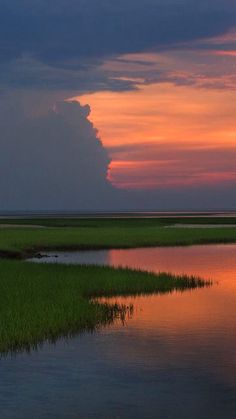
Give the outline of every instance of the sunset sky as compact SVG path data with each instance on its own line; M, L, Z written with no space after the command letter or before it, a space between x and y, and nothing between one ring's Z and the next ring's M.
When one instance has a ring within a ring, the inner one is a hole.
M236 185L236 3L232 0L94 0L37 0L31 1L1 0L0 31L0 126L2 134L0 140L0 174L4 182L0 183L1 209L39 208L52 209L93 209L101 206L100 194L104 209L109 209L111 202L116 209L154 209L195 208L209 209L225 207L231 209L236 205L235 189Z
M125 92L98 92L77 97L82 104L89 103L92 109L91 119L99 130L104 146L108 149L112 159L110 166L109 179L116 186L123 188L153 188L192 185L220 184L236 182L236 52L236 34L232 33L226 36L205 41L198 45L184 45L185 49L157 53L131 54L119 57L115 60L105 62L102 66L118 79L131 80L136 90Z

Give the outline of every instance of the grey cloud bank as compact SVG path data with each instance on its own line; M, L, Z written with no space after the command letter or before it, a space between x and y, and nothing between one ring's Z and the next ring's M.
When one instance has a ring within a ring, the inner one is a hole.
M7 119L3 117L0 123L0 130L1 134L0 143L1 150L0 157L0 204L1 210L18 209L18 210L79 208L84 209L107 205L106 201L112 194L112 189L106 179L109 162L109 158L98 137L95 129L87 118L90 112L89 106L81 106L77 103L59 103L55 109L44 116L25 119L13 108Z
M16 88L42 88L53 89L58 88L77 89L77 91L107 89L119 90L133 88L133 83L114 81L107 75L96 70L100 63L105 59L127 53L143 52L155 49L165 49L175 46L179 43L221 34L228 30L236 24L236 3L230 0L208 0L204 1L186 0L59 0L20 0L0 0L0 81L5 87Z

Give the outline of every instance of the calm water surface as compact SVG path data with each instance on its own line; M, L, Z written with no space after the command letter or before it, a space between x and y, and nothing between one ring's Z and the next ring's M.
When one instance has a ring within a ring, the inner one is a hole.
M111 300L134 305L134 312L124 325L118 322L93 334L85 334L67 341L61 340L55 345L46 344L39 350L30 354L22 354L1 359L0 418L109 418L198 419L235 419L236 413L236 245L212 246L196 246L185 248L165 248L107 251L60 254L58 258L46 258L44 262L93 263L137 267L154 271L168 271L174 273L195 274L216 280L217 284L210 288L158 296L130 298L117 298Z

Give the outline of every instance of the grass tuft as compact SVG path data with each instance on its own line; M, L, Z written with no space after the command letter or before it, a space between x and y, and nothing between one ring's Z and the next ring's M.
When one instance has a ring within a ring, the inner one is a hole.
M44 341L54 342L58 338L64 336L70 336L83 331L92 331L103 325L113 322L117 317L124 319L126 314L131 308L124 306L105 304L94 301L93 297L124 295L133 295L157 293L169 293L177 290L182 291L211 285L210 283L197 278L180 277L162 273L158 275L145 272L126 269L115 269L107 267L69 265L41 265L19 261L5 261L0 261L0 353L15 352L35 348Z

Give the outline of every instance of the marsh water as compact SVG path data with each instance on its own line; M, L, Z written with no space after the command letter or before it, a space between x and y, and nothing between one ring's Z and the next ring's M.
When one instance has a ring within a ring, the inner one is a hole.
M108 264L114 266L125 266L165 272L193 274L215 281L213 287L164 295L155 295L143 297L114 298L109 301L134 305L134 312L124 323L118 321L92 334L87 333L67 340L60 339L56 344L45 344L37 351L10 356L1 359L0 418L93 418L208 419L235 419L236 412L236 245L201 246L64 253L38 260L40 262Z

